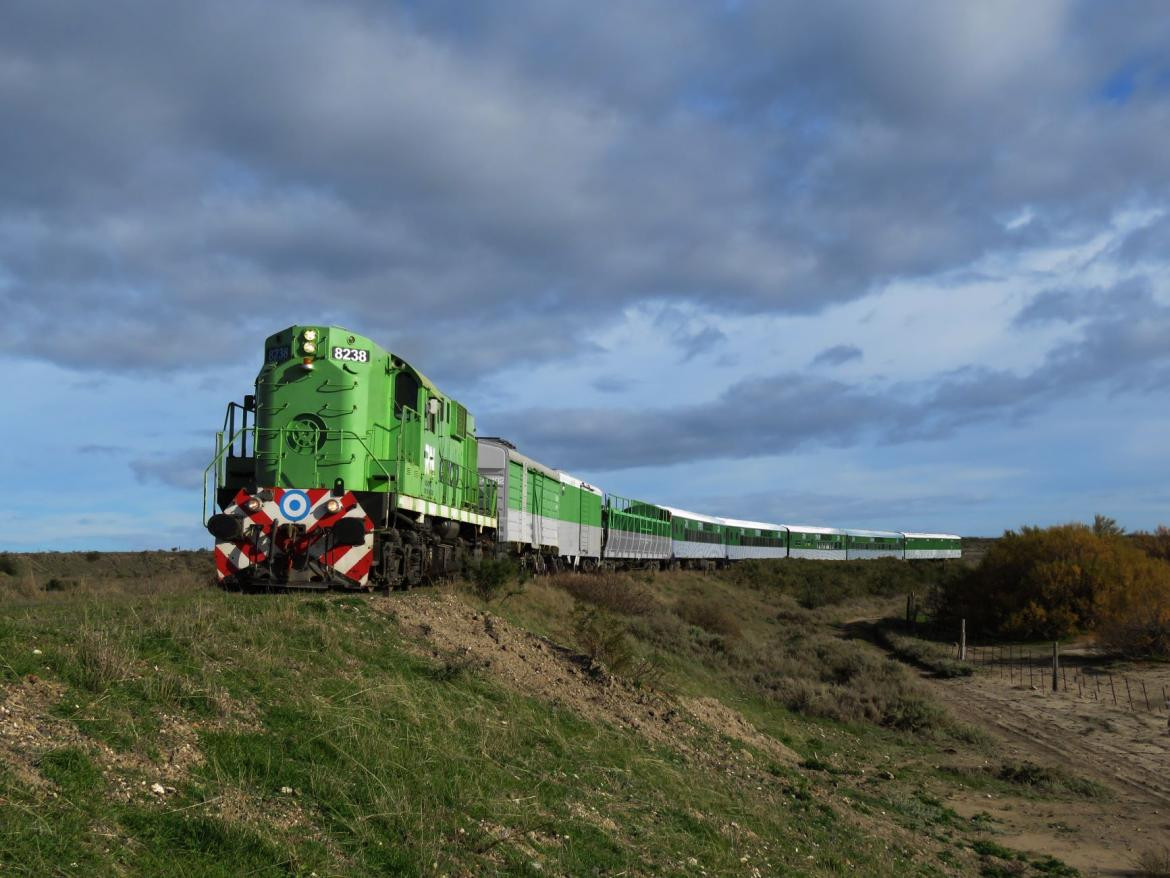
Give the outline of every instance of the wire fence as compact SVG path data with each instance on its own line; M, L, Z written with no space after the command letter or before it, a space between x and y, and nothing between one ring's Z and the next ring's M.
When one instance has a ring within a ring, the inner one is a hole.
M1074 695L1081 700L1113 705L1131 711L1170 716L1170 682L1151 682L1145 677L1094 667L1085 663L1082 656L1069 656L1062 654L1057 643L1051 650L1039 651L1031 648L1009 645L974 645L961 643L956 645L958 660L982 667L1013 685Z

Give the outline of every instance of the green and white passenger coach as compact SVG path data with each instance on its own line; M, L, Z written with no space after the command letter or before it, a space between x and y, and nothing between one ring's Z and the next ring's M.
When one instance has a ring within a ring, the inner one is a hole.
M214 539L217 574L224 586L355 588L409 586L454 573L484 556L511 555L537 571L627 566L706 567L752 558L867 559L871 558L942 559L961 557L961 539L951 534L836 529L725 518L610 494L580 478L531 458L504 439L476 436L474 416L411 365L368 338L338 326L309 324L290 326L266 339L253 393L229 404L213 457L205 473L204 520Z
M480 439L478 445L479 472L497 485L498 511L498 540L516 554L531 556L537 569L543 570L546 565L559 566L562 558L567 566L593 565L601 556L603 538L602 515L604 495L600 489L568 474L545 466L518 452L514 444L498 437Z

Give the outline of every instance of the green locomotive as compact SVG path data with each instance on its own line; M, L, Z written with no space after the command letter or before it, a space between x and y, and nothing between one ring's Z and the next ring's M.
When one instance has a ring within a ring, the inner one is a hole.
M229 405L210 470L215 476L217 512L206 521L215 539L219 579L234 583L266 583L309 587L413 584L458 568L465 552L479 552L484 541L496 542L496 483L479 475L474 417L412 366L365 337L336 326L292 326L267 338L254 394Z

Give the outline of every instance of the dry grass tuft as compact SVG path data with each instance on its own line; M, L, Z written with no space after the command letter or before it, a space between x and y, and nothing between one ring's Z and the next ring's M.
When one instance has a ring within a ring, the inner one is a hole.
M102 693L112 684L127 679L131 676L132 660L125 647L106 630L85 625L79 630L71 661L62 670L76 685L91 692Z
M653 612L658 606L658 602L651 590L627 574L610 572L591 574L564 572L551 577L551 584L566 591L579 601L591 604L604 610L626 616L642 616Z
M730 639L738 638L742 631L740 622L724 603L716 598L697 595L681 599L673 610L684 621L709 633Z
M1164 847L1157 850L1146 851L1139 855L1134 862L1135 870L1134 874L1140 878L1170 878L1170 847Z

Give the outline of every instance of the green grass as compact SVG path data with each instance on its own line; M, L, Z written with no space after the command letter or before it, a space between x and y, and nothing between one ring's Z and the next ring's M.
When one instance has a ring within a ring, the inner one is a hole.
M960 661L956 658L954 646L913 636L905 631L900 620L886 618L870 625L867 629L874 639L892 654L904 661L930 671L937 677L948 678L970 676L974 673L973 663Z
M224 594L169 572L158 589L109 574L69 593L38 591L16 594L0 624L0 687L43 702L36 713L44 732L17 763L0 762L0 872L15 874L321 875L625 874L831 874L958 875L974 867L966 827L940 801L949 780L928 767L941 747L956 742L948 723L897 665L831 634L836 604L807 609L731 579L685 575L640 578L643 592L620 608L620 589L576 585L577 596L544 579L492 610L561 641L572 643L574 610L585 594L621 624L632 655L662 663L661 685L679 696L713 696L739 711L759 730L797 751L805 767L789 766L712 730L707 752L729 752L726 766L702 759L504 687L480 669L429 657L400 632L394 619L362 597ZM775 687L772 673L809 688L803 701ZM115 569L110 558L78 559L91 569ZM40 556L21 566L62 573ZM831 703L851 689L861 692L842 706Z

